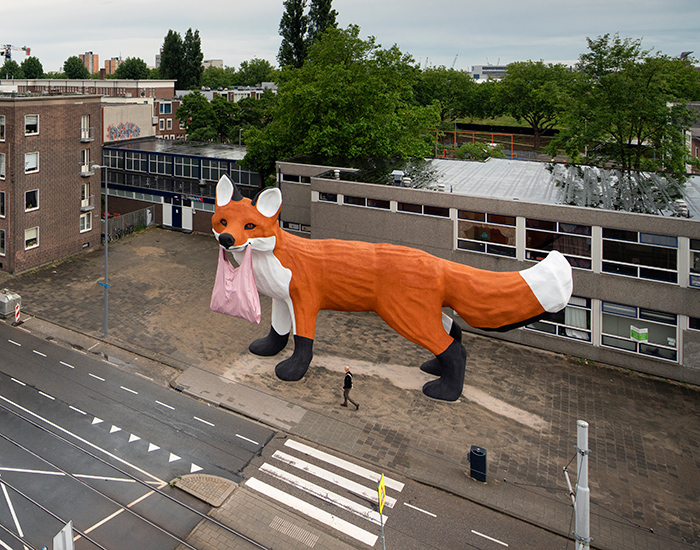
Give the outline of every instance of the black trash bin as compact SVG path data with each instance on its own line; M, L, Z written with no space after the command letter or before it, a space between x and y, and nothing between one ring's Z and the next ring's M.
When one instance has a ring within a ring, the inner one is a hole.
M472 445L469 453L470 469L470 477L478 481L486 482L487 459L487 451L479 446Z

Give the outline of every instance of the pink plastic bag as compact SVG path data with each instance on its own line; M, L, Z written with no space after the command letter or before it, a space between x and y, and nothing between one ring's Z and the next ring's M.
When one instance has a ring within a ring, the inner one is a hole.
M210 310L240 318L256 323L260 323L261 311L259 297L253 274L251 246L246 246L244 257L240 267L234 268L228 259L226 250L220 247L217 271L210 306Z

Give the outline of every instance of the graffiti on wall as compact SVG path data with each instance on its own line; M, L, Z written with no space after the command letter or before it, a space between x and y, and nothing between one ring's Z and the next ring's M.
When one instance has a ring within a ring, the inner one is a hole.
M132 122L126 122L128 123L110 124L107 129L109 141L114 141L132 139L140 137L141 131L139 126Z

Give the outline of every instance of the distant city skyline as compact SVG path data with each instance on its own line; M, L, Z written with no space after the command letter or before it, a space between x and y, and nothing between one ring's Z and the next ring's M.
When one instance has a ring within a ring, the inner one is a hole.
M573 64L587 49L586 39L618 32L622 38L642 39L642 47L676 57L684 51L695 51L694 57L700 57L698 30L700 3L696 0L606 0L573 0L568 2L499 0L486 3L469 0L448 0L435 4L414 0L405 0L401 3L363 0L333 0L333 7L338 13L338 26L359 25L362 39L372 35L383 48L395 44L422 66L441 66L469 71L473 65L504 64L516 61L535 60ZM31 47L31 54L40 60L45 71L60 71L66 58L90 52L100 55L101 62L116 57L139 57L152 67L169 28L185 35L188 28L199 29L204 59L222 59L225 66L238 68L240 63L257 57L277 65L276 57L280 43L279 24L284 8L282 0L259 0L253 3L237 3L212 0L201 7L182 0L146 3L135 0L103 0L90 4L89 10L81 0L16 0L3 8L3 21L14 23L3 29L0 43ZM12 58L20 64L26 57L24 52L15 51Z

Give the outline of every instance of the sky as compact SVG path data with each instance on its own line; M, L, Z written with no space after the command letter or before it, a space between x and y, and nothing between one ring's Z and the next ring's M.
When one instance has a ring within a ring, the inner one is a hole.
M396 44L402 52L410 54L421 67L442 66L469 71L474 65L505 64L516 61L541 60L550 63L574 64L587 49L586 38L618 33L623 38L641 39L643 48L675 56L684 51L695 51L694 58L700 58L700 0L694 0L468 0L333 0L339 26L345 28L351 24L360 26L362 39L373 35L377 43L386 48ZM32 55L39 59L45 71L60 71L67 57L90 51L100 56L100 68L111 57L139 57L151 67L170 28L184 36L188 29L199 30L204 59L223 59L225 66L238 68L241 62L255 58L265 59L275 66L280 43L279 24L284 9L283 0L210 0L200 3L190 0L2 0L0 44L30 47ZM15 51L12 58L20 63L27 57L23 51Z

